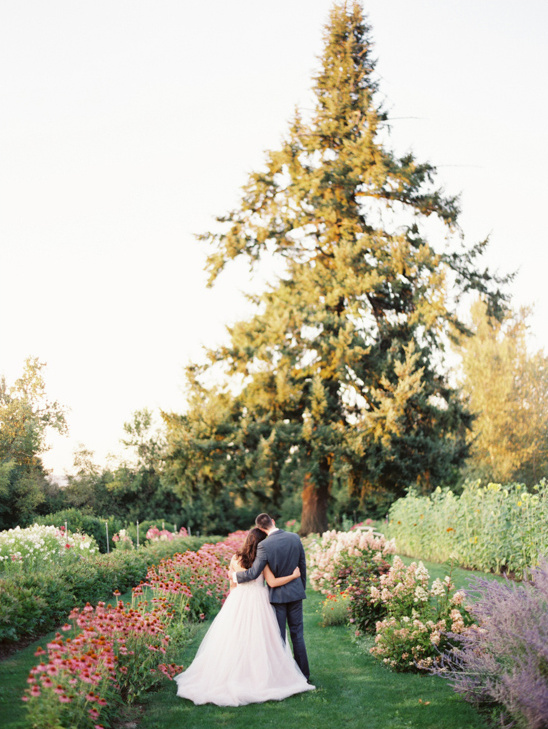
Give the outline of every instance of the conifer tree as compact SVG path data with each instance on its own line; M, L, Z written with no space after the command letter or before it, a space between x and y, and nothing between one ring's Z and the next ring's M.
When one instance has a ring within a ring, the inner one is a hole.
M387 115L379 102L370 30L358 1L334 5L325 29L324 50L314 82L315 108L309 119L297 111L280 149L268 152L264 170L251 174L238 208L219 219L223 231L200 236L213 247L207 263L212 285L230 259L244 258L253 266L267 255L284 260L284 273L256 300L257 314L229 329L230 344L209 351L209 366L223 367L227 386L205 387L206 366L189 368L190 402L185 415L167 415L170 472L182 493L231 491L234 495L252 494L276 512L294 488L302 491L302 532L323 531L327 526L327 506L334 481L361 495L378 488L399 495L412 483L448 483L466 453L465 431L470 419L439 365L448 332L463 328L455 313L459 297L471 289L479 290L494 306L501 299L497 280L475 266L486 243L466 247L457 227L458 201L434 185L435 169L409 153L400 158L386 147Z

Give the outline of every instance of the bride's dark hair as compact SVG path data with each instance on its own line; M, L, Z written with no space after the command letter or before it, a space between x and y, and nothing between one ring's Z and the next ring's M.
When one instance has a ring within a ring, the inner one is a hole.
M248 569L252 566L256 556L257 548L259 543L267 537L266 533L260 529L254 527L249 532L242 548L235 554L244 569Z

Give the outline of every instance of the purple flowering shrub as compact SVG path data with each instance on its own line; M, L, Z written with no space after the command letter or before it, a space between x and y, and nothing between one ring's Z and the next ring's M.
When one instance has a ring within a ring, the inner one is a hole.
M459 644L446 653L438 673L448 679L456 691L471 703L479 707L493 707L500 712L500 725L522 729L545 729L548 725L548 561L543 559L538 568L532 569L522 583L502 582L486 579L478 579L471 583L466 593L476 601L469 606L469 610L477 624L469 628L464 635L459 635Z

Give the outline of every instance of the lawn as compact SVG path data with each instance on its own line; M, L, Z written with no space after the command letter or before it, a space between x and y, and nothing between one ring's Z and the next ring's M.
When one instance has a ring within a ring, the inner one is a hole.
M168 685L148 697L138 729L205 729L212 726L233 729L245 729L257 722L263 727L283 727L287 729L330 729L343 725L348 728L393 729L486 729L487 725L475 710L454 694L449 685L438 677L412 674L397 674L390 671L352 641L351 631L345 627L321 627L318 611L322 596L308 589L308 598L305 602L305 632L312 674L311 679L317 686L317 691L291 697L283 701L234 708L209 705L195 707L191 702L176 698L174 685ZM204 626L180 657L183 665L189 665L208 626ZM453 577L458 586L464 586L473 574L463 570L454 570ZM446 575L447 569L440 565L426 564L433 578Z
M235 729L247 729L259 720L261 727L282 727L286 729L332 729L343 724L350 729L366 726L371 729L486 729L487 724L470 706L460 699L442 679L431 676L392 673L352 641L352 632L346 627L321 627L318 610L322 596L308 589L308 598L305 602L305 632L312 673L311 679L318 686L316 691L292 697L283 701L233 708L225 708L209 705L196 707L191 702L175 697L175 684L166 682L163 689L149 695L137 719L139 729L206 729L213 726ZM34 653L38 645L45 646L52 633L0 663L0 726L4 729L26 729L24 722L24 704L20 700L30 668L37 662ZM203 624L181 655L180 662L185 666L189 665L207 628ZM464 586L474 573L456 569L452 574L457 586ZM447 570L444 566L426 563L432 578L445 575Z

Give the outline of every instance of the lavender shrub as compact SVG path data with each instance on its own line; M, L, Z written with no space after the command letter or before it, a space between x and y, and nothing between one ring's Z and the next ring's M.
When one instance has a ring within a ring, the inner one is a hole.
M501 726L523 729L546 729L548 725L548 561L542 559L538 567L530 571L522 583L502 582L486 579L479 579L471 583L467 592L471 600L469 611L477 624L468 628L465 635L458 635L459 645L444 655L443 664L436 672L449 679L456 691L468 701L480 707L494 707L499 709Z

